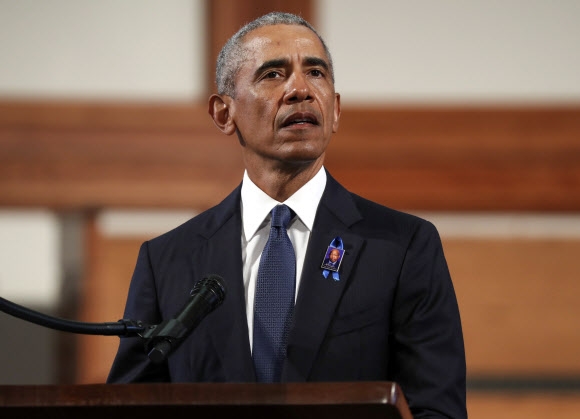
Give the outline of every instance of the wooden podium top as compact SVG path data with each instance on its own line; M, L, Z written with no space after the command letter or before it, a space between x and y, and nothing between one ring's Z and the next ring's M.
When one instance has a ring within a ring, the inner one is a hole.
M369 419L412 419L404 396L396 382L355 382L351 383L283 383L279 384L235 383L105 384L51 386L47 385L0 386L0 415L4 418L95 418L125 418L137 415L161 415L174 418L198 416L235 415L239 418L286 418L315 419L351 417Z

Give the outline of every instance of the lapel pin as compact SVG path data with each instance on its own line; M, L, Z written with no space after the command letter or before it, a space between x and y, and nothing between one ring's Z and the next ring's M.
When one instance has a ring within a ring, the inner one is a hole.
M335 281L339 281L339 270L344 254L343 240L339 237L335 237L331 242L326 251L321 267L323 269L322 274L326 279L329 275L332 271L332 276Z

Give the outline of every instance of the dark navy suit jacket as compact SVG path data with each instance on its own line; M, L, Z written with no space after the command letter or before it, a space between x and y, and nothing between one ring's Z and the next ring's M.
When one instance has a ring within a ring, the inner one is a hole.
M460 318L456 298L438 233L432 224L417 217L387 208L350 193L328 174L327 184L319 206L307 250L282 377L285 382L323 381L395 381L400 385L415 417L465 417L465 356ZM175 316L188 299L195 282L210 274L221 275L228 291L223 304L209 314L170 356L165 364L150 363L140 338L123 338L108 379L109 383L159 381L182 382L252 382L256 380L249 343L242 272L240 190L239 186L223 202L173 230L142 244L131 283L124 318L155 324ZM322 274L321 262L330 243L337 236L342 238L345 251L337 281Z

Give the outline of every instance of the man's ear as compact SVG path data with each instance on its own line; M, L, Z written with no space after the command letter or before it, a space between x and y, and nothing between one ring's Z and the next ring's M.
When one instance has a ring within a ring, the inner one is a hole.
M335 133L338 131L339 121L341 112L340 101L340 95L339 93L335 93L334 113L333 118L332 132Z
M236 126L231 114L232 97L226 95L222 95L212 94L209 99L209 106L208 111L216 126L226 135L231 135L236 132Z

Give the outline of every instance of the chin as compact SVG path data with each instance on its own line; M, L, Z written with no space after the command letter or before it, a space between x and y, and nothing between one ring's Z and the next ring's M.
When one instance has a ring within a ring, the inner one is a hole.
M284 156L283 161L294 166L307 166L317 162L322 158L323 154L319 153L291 153Z

